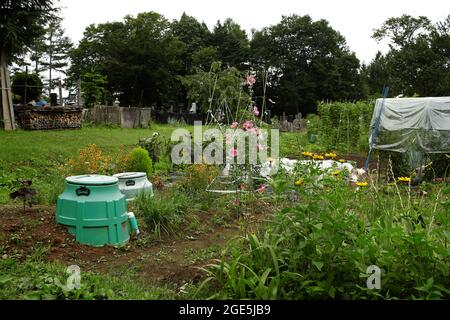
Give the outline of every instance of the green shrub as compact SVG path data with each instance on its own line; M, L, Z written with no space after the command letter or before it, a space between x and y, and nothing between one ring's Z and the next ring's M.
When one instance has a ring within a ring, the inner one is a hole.
M127 170L130 171L139 172L143 172L147 173L148 176L151 176L152 172L152 161L147 151L140 147L138 147L133 149L130 155L129 160L127 164Z

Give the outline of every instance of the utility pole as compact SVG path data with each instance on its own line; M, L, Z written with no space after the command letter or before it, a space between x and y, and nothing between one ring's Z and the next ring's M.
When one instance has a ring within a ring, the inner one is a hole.
M26 66L25 73L26 75L25 80L24 97L24 105L27 105L27 90L28 82L27 84L28 76L28 66Z
M3 117L5 131L10 131L16 129L15 124L14 112L13 107L12 98L10 81L9 72L7 64L6 54L3 51L0 56L0 81L2 97Z
M62 82L60 78L58 83L59 87L59 94L60 106L63 106L62 88Z
M49 53L49 97L50 97L52 89L52 69L53 51L53 31L51 28L50 34Z
M78 80L77 87L77 103L78 107L80 107L81 101L81 80Z

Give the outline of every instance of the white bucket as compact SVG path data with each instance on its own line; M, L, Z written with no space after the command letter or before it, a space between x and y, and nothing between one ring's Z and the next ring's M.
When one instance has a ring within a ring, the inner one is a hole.
M139 193L143 192L153 196L153 188L152 184L148 179L146 173L142 172L127 172L123 173L115 174L114 177L118 178L118 185L121 192L126 196L126 200L130 201L134 200Z

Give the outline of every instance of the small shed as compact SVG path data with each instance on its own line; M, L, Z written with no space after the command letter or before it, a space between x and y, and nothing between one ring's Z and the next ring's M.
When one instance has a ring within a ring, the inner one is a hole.
M425 97L421 98L385 98L377 99L374 110L371 123L371 133L369 139L369 143L371 148L380 150L421 154L432 153L450 153L450 97Z

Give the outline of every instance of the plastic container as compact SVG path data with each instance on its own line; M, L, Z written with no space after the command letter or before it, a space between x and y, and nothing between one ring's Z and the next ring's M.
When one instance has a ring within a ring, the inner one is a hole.
M66 186L64 192L58 197L56 209L56 221L60 224L67 226L70 233L74 235L79 243L95 246L112 245L119 245L127 242L130 237L130 228L125 197L120 191L118 185L118 179L114 177L98 175L84 175L80 176L74 176L66 178Z
M146 173L142 172L128 172L124 173L115 174L114 177L118 178L120 191L125 195L127 201L133 201L139 193L143 192L153 196L153 188L152 184L148 179Z

